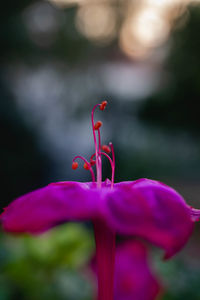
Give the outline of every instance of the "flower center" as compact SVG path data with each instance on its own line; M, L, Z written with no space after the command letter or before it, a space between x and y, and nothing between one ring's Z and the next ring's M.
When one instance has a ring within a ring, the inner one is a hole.
M94 122L94 113L97 107L102 111L106 108L107 104L107 101L103 101L99 104L96 104L93 108L91 113L91 117L93 136L94 139L95 153L91 156L89 161L82 156L78 156L80 155L74 157L72 163L72 169L75 170L78 168L78 164L76 160L79 159L83 160L85 169L90 171L92 177L92 181L97 183L97 187L101 189L102 181L102 156L105 156L109 160L111 167L112 174L111 177L111 189L114 185L115 165L115 158L113 145L110 141L109 145L101 145L101 140L100 129L102 126L102 122L100 121ZM96 164L96 178L92 167L95 166ZM112 157L109 156L110 152L112 155Z

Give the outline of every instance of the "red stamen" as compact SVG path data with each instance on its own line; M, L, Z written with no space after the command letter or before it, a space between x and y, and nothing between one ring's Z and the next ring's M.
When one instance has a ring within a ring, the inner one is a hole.
M90 165L93 166L96 164L96 161L92 159L90 159Z
M111 152L111 148L107 145L102 145L101 148L103 151L109 154Z
M75 170L78 168L78 163L77 162L73 162L72 165L72 169Z
M101 108L99 109L103 111L107 105L107 101L102 101L102 103L101 103L99 108Z
M97 121L94 126L94 129L97 130L102 126L102 122L101 121Z
M78 156L80 155L76 156L73 158L73 163L71 164L76 163L75 161L76 159L80 159L84 161L84 167L85 169L90 171L92 177L92 181L95 182L95 177L94 172L89 162L82 156Z
M91 166L92 165L88 163L84 163L84 166L83 166L85 170L90 170Z
M99 106L100 110L104 110L107 105L107 101L103 101L99 104L97 104L93 107L91 115L92 127L93 134L95 147L95 153L91 156L90 161L87 161L84 157L80 156L76 156L73 160L72 167L73 170L76 170L78 167L78 163L74 161L78 158L82 159L84 162L84 169L91 171L92 181L95 182L95 176L92 167L96 164L97 183L97 187L101 189L102 177L102 160L101 155L106 156L109 160L112 169L111 188L114 186L115 163L114 151L112 143L109 143L109 145L105 145L101 146L100 127L102 126L102 122L98 120L95 124L94 121L94 113L96 108ZM112 153L112 158L113 159L107 154ZM94 131L97 131L97 135L96 137L96 132ZM97 141L97 137L98 135L98 139ZM97 157L94 159L92 158Z
M97 187L100 188L101 186L101 175L99 171L100 168L99 167L98 151L98 147L97 142L95 130L94 125L95 127L94 120L94 115L95 109L99 106L101 105L99 104L97 104L93 107L91 115L92 127L93 134L94 140L95 149L96 159L96 165L97 181Z
M96 108L98 107L102 110L104 110L107 104L107 101L102 101L102 103L98 104L95 105L92 110L91 117L92 124L92 128L94 139L95 148L96 160L96 165L97 181L97 185L99 189L101 187L102 175L101 154L99 154L101 149L100 134L100 130L99 130L102 125L102 122L99 121L94 124L94 113ZM95 131L97 130L98 132L98 144L97 142L96 135Z

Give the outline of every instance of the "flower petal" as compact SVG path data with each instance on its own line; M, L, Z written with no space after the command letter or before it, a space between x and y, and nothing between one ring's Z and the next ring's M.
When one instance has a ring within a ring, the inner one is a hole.
M193 229L193 222L191 218L189 208L182 197L173 189L166 185L156 181L145 179L141 179L136 181L116 184L112 192L108 192L105 203L105 214L108 222L120 233L137 235L147 239L166 250L165 258L168 258L176 253L187 241Z
M126 243L117 247L116 256L115 275L114 300L153 300L157 297L160 290L160 285L157 280L153 275L148 264L147 257L147 250L145 246L141 243L136 241Z
M138 241L130 241L116 246L116 251L115 262L114 285L114 300L155 300L161 290L160 284L156 278L152 273L149 264L147 254L147 247L142 243ZM95 275L97 276L97 262L95 257L91 262L90 266Z
M1 221L2 221L4 230L12 232L40 233L60 223L75 220L87 220L93 218L97 213L98 194L95 189L91 190L87 184L74 182L57 182L32 192L18 198L9 205L1 215Z

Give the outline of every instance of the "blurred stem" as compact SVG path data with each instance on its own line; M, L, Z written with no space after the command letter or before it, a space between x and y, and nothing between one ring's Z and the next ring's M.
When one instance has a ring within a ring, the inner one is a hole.
M113 300L114 280L114 275L115 253L115 242L116 236L114 232L110 230L104 222L100 221L94 221L94 227L96 246L97 267L98 283L98 300Z

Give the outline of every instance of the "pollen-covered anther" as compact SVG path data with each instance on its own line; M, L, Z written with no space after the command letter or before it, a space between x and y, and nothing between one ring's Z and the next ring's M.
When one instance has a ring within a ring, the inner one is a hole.
M107 105L109 103L106 101L102 101L102 102L99 108L101 108L99 109L103 111Z
M92 165L88 163L84 163L84 166L83 166L85 170L90 170L91 166Z
M94 129L97 130L102 126L102 122L101 121L97 121L94 126Z
M102 145L101 148L103 151L109 154L111 152L111 148L107 145Z
M92 159L90 159L90 165L93 166L96 164L96 161Z
M78 168L78 163L77 162L73 162L72 165L72 169L75 170Z

